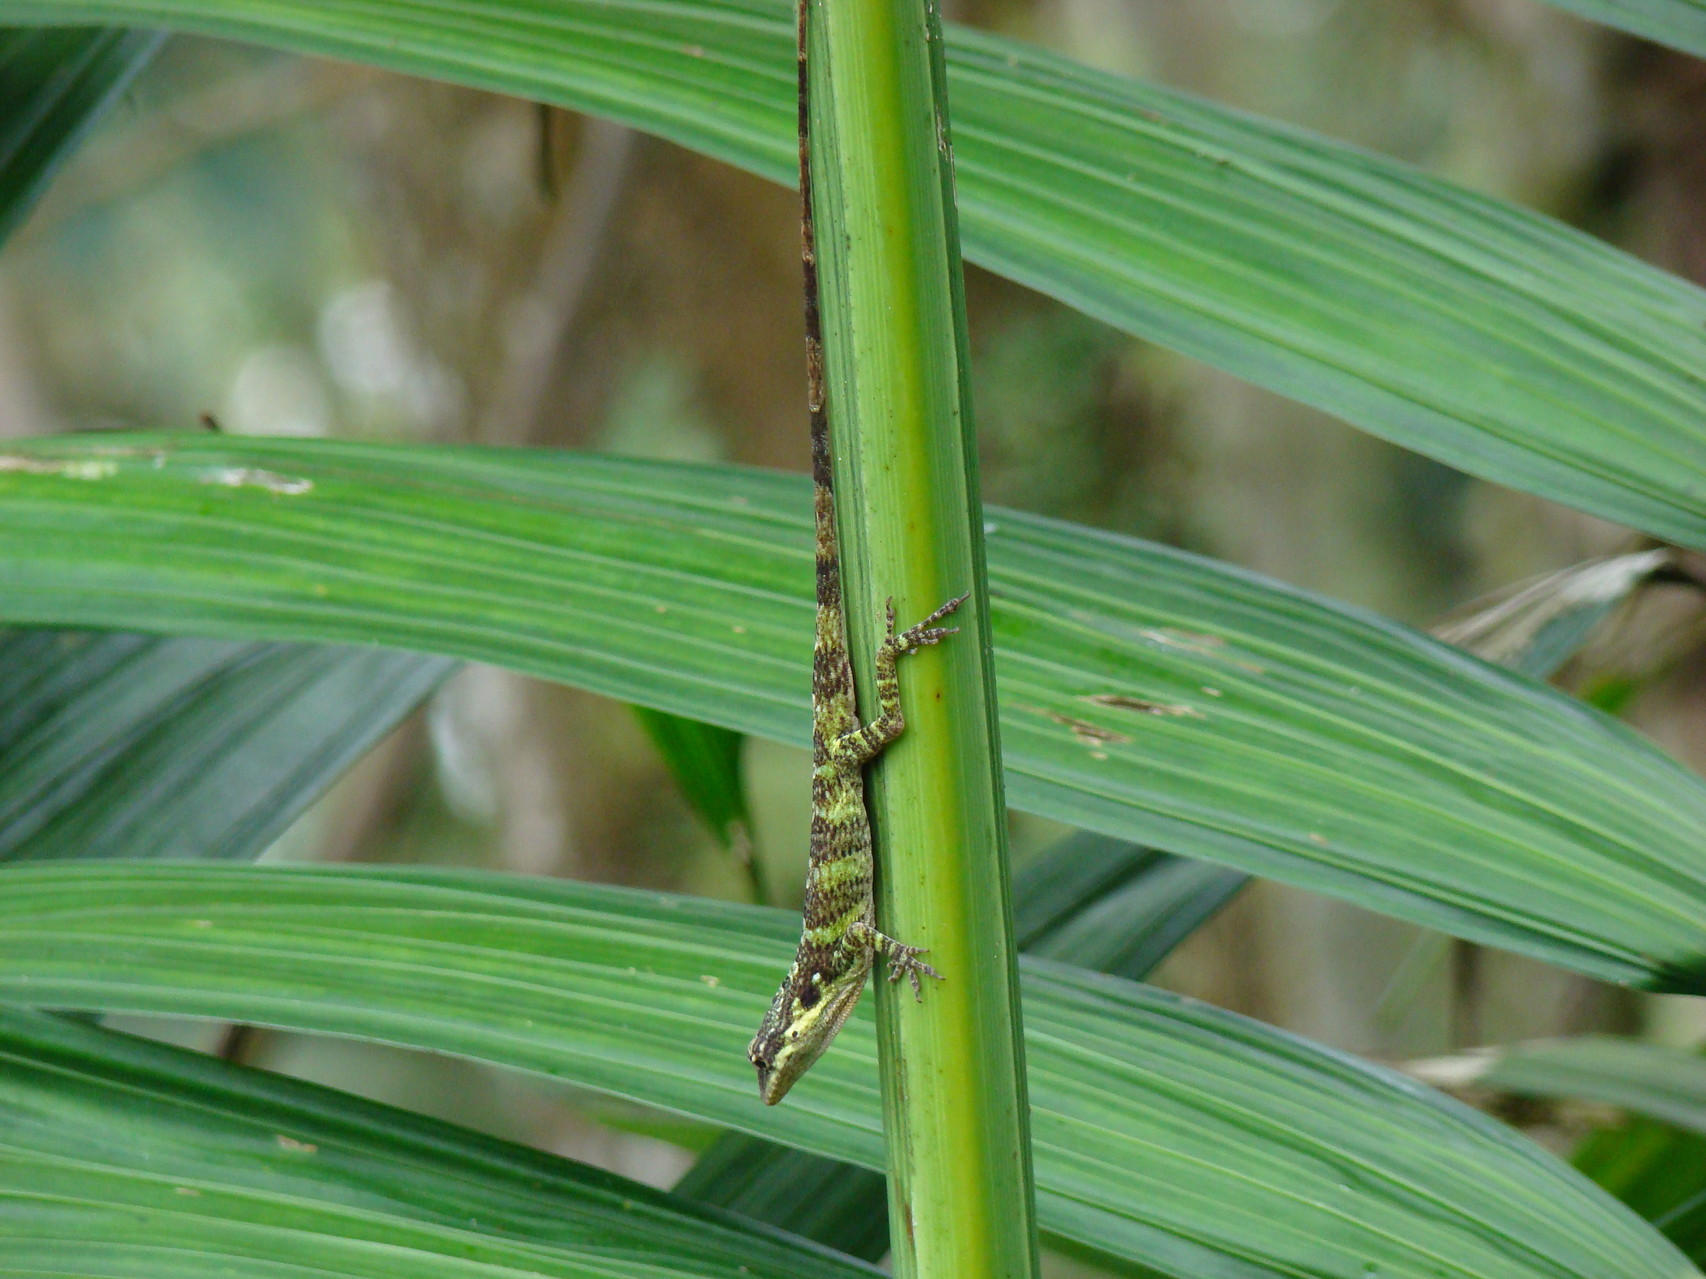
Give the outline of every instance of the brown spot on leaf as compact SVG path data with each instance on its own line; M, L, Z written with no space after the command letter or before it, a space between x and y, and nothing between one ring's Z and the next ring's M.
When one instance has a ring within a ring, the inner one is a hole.
M1093 694L1082 699L1092 704L1131 711L1143 714L1174 717L1202 717L1200 712L1187 705L1163 703L1121 694Z
M1043 711L1047 718L1070 729L1076 739L1082 743L1093 746L1108 743L1120 744L1134 740L1129 736L1058 712Z

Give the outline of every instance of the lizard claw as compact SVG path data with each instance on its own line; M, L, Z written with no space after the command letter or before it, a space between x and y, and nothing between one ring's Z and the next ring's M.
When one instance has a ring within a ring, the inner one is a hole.
M860 922L853 925L859 936L869 939L869 944L887 960L888 968L887 979L891 982L898 981L903 974L910 979L916 999L922 1001L921 974L940 980L946 979L928 963L919 958L928 949L906 945L878 931L867 923Z
M926 950L892 942L892 947L888 952L888 981L895 982L903 975L909 978L917 1001L922 1002L921 974L940 980L946 979L929 964L918 957Z
M887 642L898 653L910 653L922 647L935 644L950 635L958 633L958 627L938 627L933 624L952 613L970 597L968 593L948 601L914 626L897 636L894 629L895 613L892 596L887 604Z

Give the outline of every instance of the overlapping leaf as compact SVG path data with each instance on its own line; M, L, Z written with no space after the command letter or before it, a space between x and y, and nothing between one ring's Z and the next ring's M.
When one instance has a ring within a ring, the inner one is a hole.
M1706 293L1555 223L1451 187L1365 153L1089 69L1010 40L957 30L950 36L949 65L961 224L968 256L1099 317L1342 416L1366 429L1485 477L1544 494L1698 548L1706 538ZM90 22L174 27L343 57L546 100L619 119L783 181L795 163L791 7L780 0L188 0L0 0L0 22ZM1670 0L1666 13L1699 9L1696 0Z
M1706 787L1633 733L1563 696L1477 662L1406 629L1178 552L1014 513L990 511L989 548L1008 795L1015 805L1098 831L1281 879L1612 979L1694 989L1706 949ZM13 622L392 645L485 660L759 735L804 741L812 606L807 486L797 477L559 454L184 437L19 442L0 454L0 610Z
M211 1016L376 1038L479 1058L663 1106L875 1167L882 1159L872 1023L859 1017L782 1107L761 1105L742 1049L797 938L798 917L778 911L556 881L439 871L84 863L0 869L0 1001ZM1680 1278L1694 1272L1633 1215L1516 1133L1397 1076L1203 1005L1115 979L1027 959L1023 986L1040 1216L1049 1233L1104 1256L1171 1274L1311 1275L1326 1279Z
M674 1193L755 1219L871 1262L880 1261L890 1250L886 1178L882 1173L738 1132L726 1132L709 1147L674 1187Z
M1015 937L1026 953L1137 980L1143 980L1175 947L1225 905L1247 883L1247 877L1225 867L1193 861L1092 833L1079 833L1021 865L1014 877Z
M0 860L93 857L253 857L360 755L433 689L455 665L450 659L370 649L247 643L182 637L20 631L0 639Z
M50 30L0 30L0 241L12 233L56 170L108 104L152 56L161 41L159 35L142 31Z
M1657 1227L1697 1265L1706 1260L1706 1138L1658 1122L1636 1117L1616 1127L1598 1130L1573 1155L1574 1165Z
M345 1095L49 1016L5 1008L0 1014L0 1265L5 1273L172 1279L264 1274L282 1279L468 1279L469 1275L618 1279L859 1279L876 1271L606 1173Z
M1488 1086L1529 1095L1578 1098L1609 1103L1701 1133L1706 1133L1706 1059L1697 1052L1634 1041L1598 1036L1526 1044L1503 1050L1492 1057L1475 1082Z
M1701 0L1549 0L1549 2L1587 18L1702 57L1706 57L1706 3Z
M1675 552L1665 547L1593 559L1514 585L1486 600L1477 601L1433 629L1433 633L1453 644L1536 679L1549 679L1586 648L1614 614L1660 575L1672 570Z

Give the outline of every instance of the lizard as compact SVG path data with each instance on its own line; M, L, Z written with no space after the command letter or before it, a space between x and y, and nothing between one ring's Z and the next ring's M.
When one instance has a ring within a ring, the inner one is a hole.
M864 767L905 729L897 673L899 658L956 633L958 628L936 626L970 597L953 598L916 625L897 635L894 600L887 602L885 636L873 660L879 714L868 724L860 724L844 611L819 302L809 147L808 27L810 0L797 0L799 159L807 366L814 501L816 620L812 675L813 751L811 834L801 937L795 959L748 1049L763 1102L774 1106L820 1057L851 1014L880 951L887 960L889 981L909 977L916 998L922 999L921 976L943 977L919 956L926 952L881 933L876 927L874 897L875 856L865 797Z

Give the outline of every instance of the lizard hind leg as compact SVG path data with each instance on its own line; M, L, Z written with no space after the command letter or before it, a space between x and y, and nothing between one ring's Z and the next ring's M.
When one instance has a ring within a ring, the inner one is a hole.
M924 948L910 946L880 932L871 926L861 921L855 923L849 930L851 935L868 941L872 949L883 954L887 962L887 979L892 983L905 976L910 980L916 999L922 1001L921 976L928 976L938 980L945 980L942 974L919 957L928 951Z
M884 648L892 650L897 657L936 643L959 631L957 627L945 628L934 625L951 614L969 599L969 594L950 599L917 624L897 636L895 629L896 615L892 597L888 600L886 608L886 635Z

